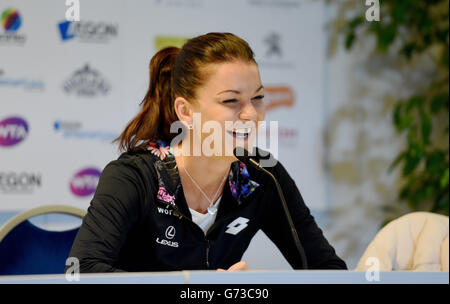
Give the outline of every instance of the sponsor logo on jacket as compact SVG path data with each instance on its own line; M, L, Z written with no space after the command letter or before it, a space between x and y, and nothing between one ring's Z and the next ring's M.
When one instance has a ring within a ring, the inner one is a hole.
M172 215L172 210L166 209L167 208L157 207L158 213L168 215Z
M228 229L224 232L231 234L236 235L248 226L249 219L243 217L239 217L236 219L227 226Z
M165 238L167 239L161 239L158 237L156 238L156 242L162 245L167 246L173 247L177 248L179 246L178 243L179 242L170 241L175 237L176 231L175 227L171 226L168 226L165 232Z

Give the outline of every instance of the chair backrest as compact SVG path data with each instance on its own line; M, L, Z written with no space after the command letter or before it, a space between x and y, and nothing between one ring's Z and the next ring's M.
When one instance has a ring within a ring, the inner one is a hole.
M355 270L361 271L371 269L374 264L374 258L379 262L379 271L402 270L425 271L448 271L449 244L448 240L449 230L449 220L448 216L427 212L413 212L400 217L391 222L380 230L368 246L360 260Z
M60 213L67 214L82 218L87 214L85 210L73 207L61 205L47 205L26 211L14 217L4 224L0 229L0 275L35 274L47 274L64 273L65 263L70 251L73 242L79 228L63 231L47 231L32 224L29 219L34 216L52 213Z

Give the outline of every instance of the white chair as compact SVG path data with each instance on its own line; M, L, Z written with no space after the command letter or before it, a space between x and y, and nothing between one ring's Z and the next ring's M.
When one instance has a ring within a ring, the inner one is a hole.
M380 271L402 270L421 271L449 271L449 220L448 216L426 212L414 212L403 216L391 222L381 229L369 245L360 260L355 270L358 271L363 271L367 270L373 266L374 258L378 259Z

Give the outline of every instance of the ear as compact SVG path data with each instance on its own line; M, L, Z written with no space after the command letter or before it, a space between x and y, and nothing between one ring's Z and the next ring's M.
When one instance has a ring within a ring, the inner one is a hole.
M184 98L182 97L177 97L174 102L174 108L177 116L179 120L186 123L187 124L192 124L193 118L193 113L191 104Z

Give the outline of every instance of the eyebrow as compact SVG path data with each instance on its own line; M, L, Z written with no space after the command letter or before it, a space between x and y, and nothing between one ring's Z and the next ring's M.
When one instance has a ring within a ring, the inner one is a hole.
M230 92L237 94L240 94L241 92L237 90L225 90L220 92L216 95L219 95L223 93ZM262 89L263 88L264 88L262 84L255 92L255 93Z

